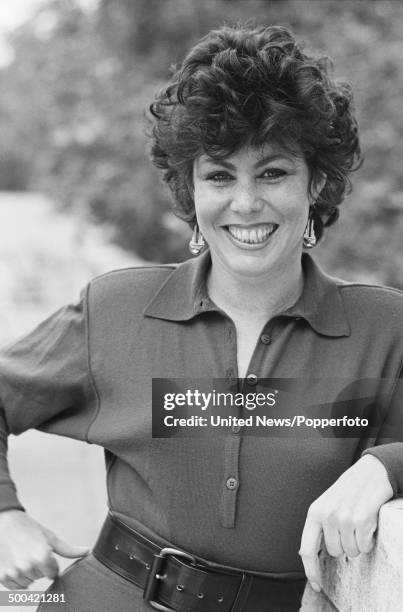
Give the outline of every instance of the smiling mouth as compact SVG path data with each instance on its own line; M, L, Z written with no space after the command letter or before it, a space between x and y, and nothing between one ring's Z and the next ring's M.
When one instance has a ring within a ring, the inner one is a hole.
M274 223L269 223L267 224L262 224L255 226L245 227L234 225L225 226L226 231L237 241L241 243L250 245L255 244L264 244L277 229L278 225Z

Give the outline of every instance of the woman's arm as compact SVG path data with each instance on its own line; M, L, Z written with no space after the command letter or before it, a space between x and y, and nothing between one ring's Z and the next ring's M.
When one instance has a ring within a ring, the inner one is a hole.
M63 542L55 535L24 512L9 472L7 460L7 438L10 433L18 434L32 427L78 439L85 440L96 409L96 396L88 373L88 338L86 320L86 300L85 295L78 305L65 307L50 317L28 336L2 351L0 355L0 580L7 588L24 588L33 580L43 576L54 577L58 567L53 552L68 557L78 557L88 552L82 547L73 547Z
M390 405L384 422L376 441L376 445L363 451L363 456L371 455L377 458L384 466L386 470L395 495L403 495L403 365L399 377L396 381Z
M394 496L403 494L403 368L396 382L385 420L378 434L375 446L364 451L360 459L340 476L338 480L328 489L310 506L302 535L300 553L303 561L306 574L314 590L320 590L320 576L318 555L322 534L329 555L336 557L342 554L352 557L372 550L380 507Z
M320 591L321 585L318 553L323 533L323 536L329 555L336 557L343 554L353 557L370 551L374 542L373 536L377 527L379 508L393 496L393 490L388 477L387 471L380 461L368 454L360 459L340 476L338 480L317 499L309 508L301 540L300 554L303 562L306 575L314 590Z
M0 513L0 583L10 589L18 589L25 588L33 581L42 577L55 578L58 573L58 564L53 553L69 558L75 558L87 554L88 548L80 546L73 546L63 541L54 533L36 521L22 510L7 510Z

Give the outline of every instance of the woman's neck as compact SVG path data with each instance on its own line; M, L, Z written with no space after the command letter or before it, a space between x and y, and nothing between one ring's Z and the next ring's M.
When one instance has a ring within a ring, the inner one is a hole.
M253 277L235 274L221 266L213 263L207 282L208 294L215 304L234 319L241 319L253 315L257 318L270 318L290 307L297 301L302 292L303 282L303 273L300 260L292 266L285 268L272 270L264 277Z

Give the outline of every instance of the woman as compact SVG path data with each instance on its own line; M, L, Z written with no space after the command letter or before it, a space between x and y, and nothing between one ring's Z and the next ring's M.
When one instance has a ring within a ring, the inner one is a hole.
M342 406L361 405L350 390L357 380L372 379L371 394L387 396L387 417L393 420L397 405L397 385L402 359L402 294L392 289L343 282L326 276L303 249L314 246L327 226L335 222L348 185L348 174L359 164L360 152L350 89L331 80L325 59L315 59L303 51L287 28L224 27L211 32L192 49L169 84L153 103L152 156L173 193L176 212L195 227L190 248L199 257L179 265L162 265L111 272L90 283L79 304L60 310L29 336L4 352L0 365L4 434L34 427L104 446L111 514L92 553L78 560L52 584L48 594L65 594L65 610L102 610L255 611L299 610L306 574L314 589L321 590L318 554L322 534L329 554L354 556L371 550L380 506L403 490L403 443L391 441L386 419L374 428L339 436L251 436L241 424L226 428L220 436L151 438L152 378L165 380L223 379L244 393L255 393L266 380L298 380L298 392L306 405L330 406L333 414ZM39 575L56 576L54 552L73 557L85 553L63 543L24 513L6 469L4 445L2 469L0 531L3 584L10 588L25 587ZM40 610L56 609L56 603L41 603ZM381 320L389 323L378 333Z

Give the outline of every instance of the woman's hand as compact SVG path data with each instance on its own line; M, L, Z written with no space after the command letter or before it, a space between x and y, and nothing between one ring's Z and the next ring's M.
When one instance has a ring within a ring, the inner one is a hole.
M44 577L54 579L58 573L58 564L53 553L69 558L83 557L88 551L86 547L73 546L61 540L52 532L38 523L23 511L19 510L9 510L0 513L0 583L9 589L17 589L26 588L32 581Z
M374 545L374 533L377 527L379 508L394 495L385 467L377 458L371 455L365 455L341 475L338 480L317 499L309 508L301 540L300 554L303 562L306 575L314 591L320 591L321 587L319 562L318 555L322 534L329 555L335 557L344 554L350 557L355 557L362 553L368 553Z

